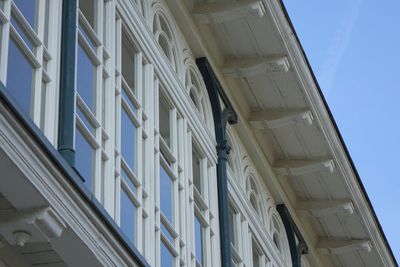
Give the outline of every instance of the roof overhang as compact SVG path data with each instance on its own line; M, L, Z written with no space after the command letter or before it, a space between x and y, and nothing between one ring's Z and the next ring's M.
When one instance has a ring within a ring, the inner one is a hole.
M371 266L398 266L355 167L328 106L282 1L278 0L265 0L215 1L211 4L193 0L189 1L167 0L174 15L196 57L207 56L239 116L239 125L235 127L241 137L253 136L255 138L242 138L257 166L269 175L265 182L276 200L287 205L295 221L305 236L306 242L311 245L310 253L316 262L323 262L327 259L334 265L350 263L354 266L363 266L365 261Z

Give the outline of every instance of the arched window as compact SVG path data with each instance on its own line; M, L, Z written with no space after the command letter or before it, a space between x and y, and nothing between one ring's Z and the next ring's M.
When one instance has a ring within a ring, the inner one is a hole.
M172 66L175 71L177 70L176 53L176 44L171 28L167 22L167 20L163 14L159 12L156 12L153 22L153 33L160 47L166 56L169 60Z
M258 188L256 184L255 179L252 175L249 175L248 179L247 180L246 188L247 196L253 209L257 212L257 214L261 215L260 212L260 206L261 198L259 193Z
M214 132L213 127L211 107L206 89L204 83L202 82L202 78L196 66L191 62L189 62L193 60L190 58L188 58L184 61L190 61L186 64L185 81L185 88L200 117L206 124L212 134Z
M281 230L278 224L277 220L275 216L272 217L272 222L271 226L272 228L271 230L273 241L275 245L278 249L280 252L281 250L281 242L280 240Z

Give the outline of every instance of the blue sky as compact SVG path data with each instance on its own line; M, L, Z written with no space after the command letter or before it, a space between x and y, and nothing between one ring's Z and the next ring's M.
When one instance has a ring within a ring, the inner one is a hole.
M397 260L400 261L400 171L400 60L400 1L396 0L377 1L373 0L338 0L332 1L310 0L283 0L299 37L352 157Z

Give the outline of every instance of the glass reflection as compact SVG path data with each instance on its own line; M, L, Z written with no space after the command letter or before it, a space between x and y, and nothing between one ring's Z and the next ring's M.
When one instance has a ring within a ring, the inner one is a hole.
M121 229L126 236L128 237L129 241L133 244L135 244L135 239L136 239L135 235L136 223L136 207L128 195L124 188L121 188L121 195L120 200L121 198L120 207L120 225Z
M84 184L90 189L92 188L93 168L93 164L94 150L87 140L78 128L76 128L75 145L75 168L84 179Z
M16 101L26 114L30 114L31 93L32 89L33 73L33 67L16 44L14 40L10 37L9 46L8 60L7 79L7 88Z
M172 188L173 183L172 180L165 170L161 165L160 168L160 208L163 214L166 218L172 225L173 221L173 201L172 203L173 195L173 186Z
M94 96L95 74L95 68L88 56L79 44L77 54L77 90L79 94L88 107L94 112Z
M124 159L126 163L133 172L136 172L136 128L126 111L124 107L121 110L121 152Z

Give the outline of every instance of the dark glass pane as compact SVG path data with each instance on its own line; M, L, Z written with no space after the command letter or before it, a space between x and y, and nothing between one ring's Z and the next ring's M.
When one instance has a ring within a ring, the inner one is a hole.
M123 31L122 36L122 52L121 50L122 56L122 74L125 80L128 84L131 89L134 90L135 86L134 81L134 49L125 33Z
M79 3L79 8L83 14L86 19L89 23L94 30L95 28L95 9L94 4L95 6L95 0L80 0Z
M202 230L202 226L200 222L196 216L195 217L195 255L196 259L199 264L203 265L203 241Z
M160 251L160 258L161 258L160 262L160 266L163 267L173 267L174 265L174 258L172 254L169 250L164 244L165 243L161 242Z
M80 174L85 180L85 185L90 189L92 188L93 166L94 150L87 140L82 134L78 128L76 128L75 145L75 167Z
M165 225L161 222L161 230L162 232L173 245L174 239L174 238L170 232Z
M122 95L122 96L127 103L129 107L133 112L133 113L137 115L137 111L138 111L136 107L131 99L131 98L127 93L125 88L123 86Z
M197 190L201 193L202 193L201 178L200 159L199 155L198 154L194 148L193 151L192 156L193 182Z
M121 192L120 213L120 226L122 230L124 233L133 244L135 244L136 214L136 207L128 196L127 192L122 188L121 187Z
M32 66L22 52L18 47L12 38L10 38L8 56L7 83L7 88L16 101L26 114L30 114L31 93L32 89L33 73L33 68Z
M253 242L252 249L252 253L253 267L260 267L260 256L256 247L255 248L254 240Z
M11 23L14 27L20 36L24 41L24 42L32 51L33 46L34 46L31 38L27 35L27 31L25 30L14 16L15 15L11 15Z
M78 58L77 59L77 90L79 94L82 98L88 107L94 112L94 96L95 74L95 68L87 55L79 44L77 54Z
M121 152L124 159L127 164L131 169L133 171L136 173L136 128L132 121L129 117L127 113L123 107L121 110Z
M235 218L235 214L232 208L233 207L229 207L229 224L230 236L231 242L235 247L236 245L236 235L235 233L236 229Z
M137 193L137 189L135 185L132 181L131 179L124 170L123 167L121 171L121 176L127 184L129 188L130 188L132 192L136 194Z
M160 95L159 114L159 130L162 137L169 147L170 143L170 109L165 102L161 96Z
M173 222L173 182L170 177L161 165L160 167L160 208L162 212L167 219L172 225Z
M37 0L13 0L13 1L21 12L30 25L31 25L33 29L35 25L36 1Z

